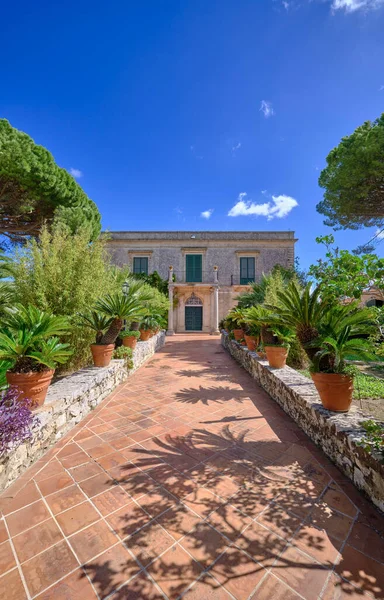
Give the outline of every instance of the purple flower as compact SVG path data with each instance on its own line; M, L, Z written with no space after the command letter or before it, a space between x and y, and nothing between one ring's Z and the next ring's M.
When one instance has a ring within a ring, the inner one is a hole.
M32 435L31 428L35 419L35 417L31 411L34 403L30 400L18 400L19 394L18 389L11 388L0 394L0 456L9 451L11 447L31 439Z

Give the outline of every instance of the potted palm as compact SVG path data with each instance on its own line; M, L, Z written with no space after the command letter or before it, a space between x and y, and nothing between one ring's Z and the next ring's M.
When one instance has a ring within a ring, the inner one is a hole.
M140 327L140 341L146 341L152 336L154 331L159 327L159 323L155 317L151 315L147 315L141 322Z
M354 336L352 325L344 325L328 335L320 336L313 343L318 349L312 360L311 369L311 376L318 392L324 408L336 412L347 412L351 406L353 395L353 387L354 369L347 364L347 356L360 360L370 361L375 358L372 353L370 341Z
M244 313L244 309L239 309L241 308L236 307L229 312L227 316L227 323L231 324L234 337L236 341L240 341L240 340L244 339L244 332L243 327L245 327Z
M101 336L97 336L96 343L91 345L91 350L95 366L100 367L109 366L115 346L115 342L123 326L125 319L130 320L138 320L145 312L141 299L138 294L132 293L121 294L117 293L108 295L104 299L99 299L95 306L95 312L100 313L108 319L108 323Z
M131 348L132 350L136 347L138 339L140 338L140 331L134 330L124 330L120 332L119 337L121 338L123 346Z
M7 381L11 388L17 388L19 392L19 400L30 399L35 407L43 404L57 364L63 364L68 360L72 353L67 343L62 343L58 336L69 334L69 326L67 320L63 317L55 316L48 312L44 312L31 305L25 306L18 305L13 309L8 311L4 319L4 326L0 332L0 361L6 361L8 365L6 376Z
M265 351L269 364L272 368L282 368L286 366L286 362L288 355L291 341L294 336L293 331L287 327L275 325L272 324L268 329L268 342L263 341Z

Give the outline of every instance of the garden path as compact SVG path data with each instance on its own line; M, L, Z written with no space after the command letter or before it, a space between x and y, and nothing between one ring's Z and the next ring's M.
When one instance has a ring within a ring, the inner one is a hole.
M89 600L97 598L155 600L163 598L194 600L234 600L353 599L384 598L384 520L279 407L222 349L218 338L203 335L168 337L167 345L42 458L15 485L4 493L0 503L5 517L0 522L0 599Z

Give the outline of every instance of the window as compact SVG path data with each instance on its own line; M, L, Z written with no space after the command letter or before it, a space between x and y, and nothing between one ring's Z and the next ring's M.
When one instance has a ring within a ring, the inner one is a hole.
M240 285L246 285L255 281L255 257L240 257Z
M143 273L147 275L148 275L148 257L134 257L133 260L133 273L135 274L139 274Z
M186 256L186 282L202 282L202 254L191 254Z

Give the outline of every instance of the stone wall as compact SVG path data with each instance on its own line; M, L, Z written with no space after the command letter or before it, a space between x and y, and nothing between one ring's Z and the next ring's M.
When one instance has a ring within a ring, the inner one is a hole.
M277 369L270 368L267 361L259 359L255 353L251 352L234 341L230 340L228 334L222 333L222 345L251 375L284 410L344 473L352 480L354 484L368 496L377 507L384 511L384 465L381 461L381 457L370 454L357 444L365 433L360 423L368 418L354 406L348 413L334 413L323 408L315 387L312 382L291 368Z
M45 404L34 412L38 417L33 430L33 440L24 444L19 445L16 449L0 459L0 491L4 490L32 464L71 429L78 423L121 383L125 380L159 349L165 344L165 332L162 331L146 342L138 342L133 354L133 368L128 371L125 360L113 360L109 366L104 368L88 367L61 379L52 384L49 388Z

